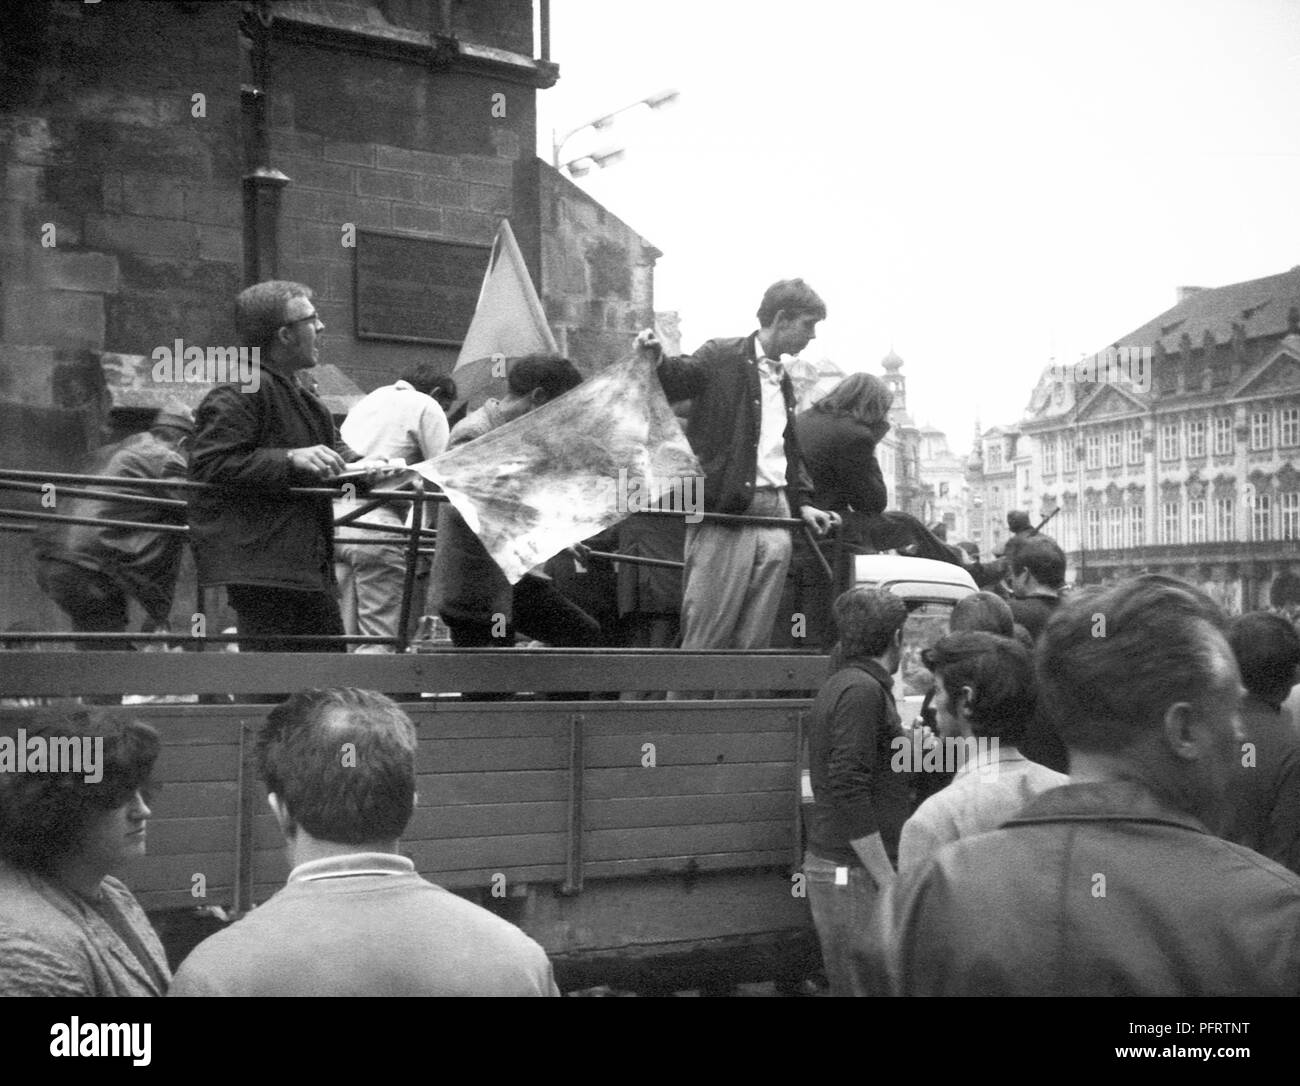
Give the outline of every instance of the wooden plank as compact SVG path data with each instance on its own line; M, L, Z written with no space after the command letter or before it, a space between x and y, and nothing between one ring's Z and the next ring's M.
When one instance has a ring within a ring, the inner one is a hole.
M232 815L219 818L175 818L151 819L148 826L148 850L150 856L178 855L210 852L233 851L236 818ZM253 826L254 848L273 849L283 845L284 838L273 818L269 817L256 819Z
M233 817L237 800L236 786L233 779L226 781L201 781L197 782L161 781L161 786L151 804L156 819L195 818L229 815Z
M651 769L592 769L585 774L588 800L644 796L695 795L715 793L762 792L776 791L788 796L791 786L791 769L789 763L773 763L689 766L670 766Z
M394 654L270 653L230 653L24 652L7 661L6 694L61 697L103 693L264 695L315 687L348 686L391 691L489 691L754 690L815 690L825 678L826 657L782 652L684 652L676 650L450 649L426 653Z
M447 871L488 867L501 872L513 866L562 865L564 858L564 835L558 833L457 839L449 841L404 841L402 847L420 870Z
M159 781L165 783L175 781L235 781L237 774L240 755L239 747L227 745L177 746L163 745L154 769Z
M417 773L438 773L528 770L558 770L567 767L567 736L556 735L547 737L516 737L496 739L479 738L469 739L424 739L419 742L416 758Z
M520 802L564 801L567 795L567 780L564 770L501 772L426 774L417 776L417 789L422 806L435 806L500 802L504 799Z
M194 874L203 874L208 888L229 886L233 881L234 864L233 849L221 851L147 857L127 871L123 880L133 892L166 891L191 891ZM202 903L198 898L194 904Z
M789 849L768 850L700 855L682 855L642 859L589 861L586 870L587 879L612 878L620 879L680 874L689 875L717 871L766 868L789 869Z
M595 735L588 738L586 764L589 769L608 767L641 767L645 758L653 752L655 768L696 764L790 762L797 754L793 733L731 733L696 735L672 734L649 730L638 735ZM647 743L653 746L652 752L644 750Z
M622 828L615 830L591 830L586 835L586 850L589 863L604 860L641 859L700 854L716 854L787 849L794 829L787 820L771 821L708 825L637 828Z
M544 803L508 803L418 807L402 839L403 843L424 840L563 832L565 825L565 804L561 802Z
M609 799L589 802L586 826L589 831L635 827L665 826L754 821L775 821L787 816L789 808L789 797L779 792L746 793L691 796L657 796Z
M812 705L807 700L764 700L740 702L635 702L591 701L577 706L587 720L591 734L636 735L651 730L663 733L703 734L795 731L795 716ZM416 726L419 739L490 738L565 735L570 710L551 710L553 703L537 702L472 703L453 699L441 702L428 701L403 705Z
M247 720L260 727L267 713L250 713L249 707L192 705L138 705L123 707L131 716L157 729L165 745L237 744L240 727Z

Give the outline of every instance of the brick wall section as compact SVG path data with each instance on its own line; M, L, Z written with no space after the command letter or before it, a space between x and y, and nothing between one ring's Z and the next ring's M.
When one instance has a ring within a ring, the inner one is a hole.
M0 142L0 463L9 466L68 471L97 444L107 405L93 349L145 354L180 335L192 343L231 343L230 300L241 283L238 4L23 4L23 24L1 45ZM0 626L19 620L60 629L64 620L35 588L25 537L0 532ZM32 507L30 496L0 491L7 507ZM206 117L193 117L191 94L205 94ZM54 247L40 244L45 223L54 224Z
M458 349L355 338L354 249L343 246L343 225L452 242L491 245L500 218L508 217L537 278L537 196L531 158L536 139L534 93L530 88L458 73L436 73L402 61L326 50L288 42L275 44L276 72L270 98L272 165L292 179L282 195L279 241L282 276L310 284L327 327L322 353L367 391L390 381L415 361L430 360L452 369ZM512 47L493 26L523 19L529 29L522 52L531 51L531 7L512 0L454 6L480 9L478 36L465 38L504 48ZM418 3L379 6L397 24L427 30ZM505 94L505 117L492 117L493 94Z
M592 374L626 354L638 330L654 326L653 269L659 253L652 245L548 164L540 164L543 248L543 305L559 346L584 374Z

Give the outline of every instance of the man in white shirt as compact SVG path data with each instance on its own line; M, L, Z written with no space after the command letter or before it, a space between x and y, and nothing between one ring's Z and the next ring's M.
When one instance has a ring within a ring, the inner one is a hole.
M652 332L643 332L636 341L639 354L648 361L658 362L658 376L669 400L694 399L686 435L703 466L704 512L779 518L799 517L816 535L824 535L835 517L811 505L812 485L801 459L795 434L793 385L780 360L783 355L797 355L815 336L815 327L826 315L825 303L802 279L780 281L767 289L757 314L760 328L747 337L711 340L691 357L665 358ZM682 619L683 649L756 649L768 647L793 549L789 528L762 524L741 525L707 520L687 526Z
M935 674L937 726L944 752L960 756L961 765L943 765L947 771L956 770L952 783L924 801L903 827L897 856L900 875L920 867L944 845L959 838L993 830L1012 817L1040 792L1069 783L1069 778L1023 756L1018 748L1035 716L1036 700L1033 665L1028 651L1018 641L982 631L964 631L944 636L925 656Z
M336 530L336 570L345 632L349 635L397 637L405 572L405 539L412 512L401 503L386 504L358 519L358 523L392 528L393 534L343 526ZM439 372L430 364L420 364L396 382L374 390L352 408L340 429L346 443L367 458L401 459L411 465L438 455L447 446L449 429L443 409L431 394L438 386ZM362 644L356 652L385 653L396 650L393 644ZM353 499L335 502L335 518L357 508ZM417 598L413 613L422 614L422 598Z

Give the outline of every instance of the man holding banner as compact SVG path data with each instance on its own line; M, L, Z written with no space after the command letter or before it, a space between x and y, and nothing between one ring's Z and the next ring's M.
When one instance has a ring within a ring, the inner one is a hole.
M795 400L792 383L780 360L783 355L797 355L815 336L815 325L827 315L823 300L801 279L780 281L767 289L758 311L759 330L743 338L710 340L693 356L665 359L655 335L647 329L635 342L641 359L658 363L658 377L668 400L694 399L686 436L703 467L705 512L789 519L792 508L815 535L824 535L834 516L811 505L812 484L801 460L794 425ZM768 647L792 554L789 527L764 525L708 521L687 526L682 617L683 649L759 649Z

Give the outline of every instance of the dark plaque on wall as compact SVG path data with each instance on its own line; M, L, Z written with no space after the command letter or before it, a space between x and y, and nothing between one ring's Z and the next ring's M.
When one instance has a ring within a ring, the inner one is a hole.
M462 344L472 319L490 255L490 247L369 231L358 231L355 255L355 313L357 338L449 345Z

